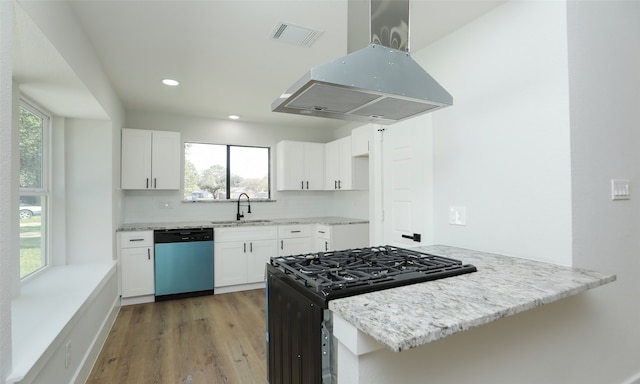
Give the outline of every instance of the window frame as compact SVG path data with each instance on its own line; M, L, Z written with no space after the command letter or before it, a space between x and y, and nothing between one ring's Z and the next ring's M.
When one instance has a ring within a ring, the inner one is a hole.
M20 198L23 196L34 196L40 199L42 211L40 215L41 219L41 236L45 238L41 240L41 250L44 254L41 259L41 266L37 269L23 276L19 270L19 277L21 283L28 281L37 276L46 270L51 267L50 241L51 205L51 156L52 114L42 107L23 96L19 100L19 114L23 109L36 116L42 119L42 123L41 184L40 188L24 188L19 185L20 181L18 179L18 193ZM18 265L21 265L21 253L18 251ZM18 133L18 143L20 143L21 137ZM20 166L18 166L18 172L20 172ZM16 216L18 221L20 220L19 216ZM20 131L20 127L18 127L18 132Z
M214 199L214 201L235 201L235 199L231 199L231 171L232 167L231 160L231 148L235 147L238 148L250 148L267 149L267 192L268 196L265 198L253 198L257 201L267 201L271 200L272 193L271 184L272 177L271 164L271 147L267 146L248 145L226 144L220 144L207 142L185 141L183 144L183 161L184 163L182 168L183 178L182 183L183 195L183 199L188 200L186 196L184 196L184 180L186 164L186 151L184 151L187 144L213 145L226 147L226 172L225 179L226 187L224 199Z

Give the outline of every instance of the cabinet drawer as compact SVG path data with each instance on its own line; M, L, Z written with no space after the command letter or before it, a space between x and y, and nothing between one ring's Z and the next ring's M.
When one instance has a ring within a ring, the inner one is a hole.
M315 228L315 237L318 238L323 239L330 240L331 236L331 227L327 225L321 224L317 224Z
M277 230L275 226L254 226L250 228L218 228L214 229L214 242L244 241L276 239L277 234Z
M307 225L288 225L278 226L278 238L291 238L310 237L310 225L306 224Z
M153 246L153 231L137 231L131 232L127 231L125 232L120 232L120 241L121 239L120 247L123 248L148 247Z

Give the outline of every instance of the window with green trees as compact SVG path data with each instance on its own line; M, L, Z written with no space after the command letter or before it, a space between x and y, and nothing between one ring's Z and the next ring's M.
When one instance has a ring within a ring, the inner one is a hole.
M184 200L206 200L237 199L241 193L245 193L252 199L270 199L270 187L269 160L270 149L266 147L261 147L194 143L186 142L184 146Z
M33 106L23 102L20 107L19 124L19 151L20 167L19 172L20 194L19 219L20 225L20 279L26 277L47 266L48 262L47 249L47 212L49 192L48 183L48 138L50 119L47 115Z

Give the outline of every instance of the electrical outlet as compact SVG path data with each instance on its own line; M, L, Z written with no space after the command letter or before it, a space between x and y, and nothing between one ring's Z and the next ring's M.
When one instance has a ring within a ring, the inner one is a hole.
M617 179L611 179L611 186L612 200L626 200L630 199L631 195L630 182L629 180Z
M172 209L173 207L171 203L166 201L159 203L159 207L162 209Z
M466 225L466 208L464 207L450 207L449 210L449 224L456 225Z
M71 342L70 340L66 343L65 348L65 368L68 368L70 363L71 355Z

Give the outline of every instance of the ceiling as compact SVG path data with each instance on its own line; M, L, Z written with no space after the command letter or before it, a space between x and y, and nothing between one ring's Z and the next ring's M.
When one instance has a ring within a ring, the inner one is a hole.
M312 126L334 128L345 125L344 121L271 112L271 103L292 84L312 67L347 54L347 0L246 0L114 1L87 0L70 2L108 77L126 110L157 111L225 120L229 114L239 115L242 121L281 126ZM504 2L483 0L412 0L410 16L410 50L415 52ZM310 48L268 39L272 31L281 21L323 32ZM40 70L34 62L16 57L15 71L26 84L30 76ZM54 89L49 89L38 97L48 97L50 103L64 103ZM168 87L160 83L165 77L180 81L179 87Z

